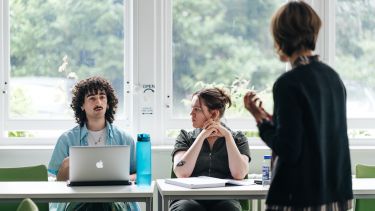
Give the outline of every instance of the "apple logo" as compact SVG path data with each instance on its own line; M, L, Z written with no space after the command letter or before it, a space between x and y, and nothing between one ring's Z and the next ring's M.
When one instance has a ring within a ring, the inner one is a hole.
M102 169L104 167L103 162L102 160L98 160L100 161L96 162L96 167L100 169Z

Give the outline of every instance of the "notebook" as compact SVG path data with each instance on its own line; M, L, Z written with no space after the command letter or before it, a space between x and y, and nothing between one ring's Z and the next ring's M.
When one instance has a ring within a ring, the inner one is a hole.
M104 146L98 147L78 146L70 147L69 166L70 164L68 186L86 186L109 185L127 185L131 184L129 181L130 159L130 146Z
M254 180L240 180L226 179L222 179L211 177L205 176L201 176L199 177L179 178L165 179L165 183L175 185L192 189L203 188L223 187L227 185L239 185L243 186L250 185L255 185Z

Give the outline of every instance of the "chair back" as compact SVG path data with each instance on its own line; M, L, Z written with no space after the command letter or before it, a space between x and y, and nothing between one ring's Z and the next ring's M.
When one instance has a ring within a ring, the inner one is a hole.
M361 164L357 164L356 167L356 178L375 178L375 166L365 165ZM375 206L375 199L356 199L355 202L355 211L367 211L374 210Z
M48 181L48 176L47 169L45 165L38 165L36 166L21 167L13 168L0 168L0 181ZM18 203L1 203L0 206L0 210L15 211L16 211L18 207ZM49 209L48 203L37 203L37 205L40 211L48 211Z
M36 204L29 198L25 198L25 199L21 201L21 202L18 206L16 211L39 211L39 210Z

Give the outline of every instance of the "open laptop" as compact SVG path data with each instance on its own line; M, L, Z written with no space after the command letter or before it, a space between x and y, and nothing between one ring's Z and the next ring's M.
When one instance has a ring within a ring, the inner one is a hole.
M69 165L70 165L68 186L86 186L109 185L127 185L132 184L129 182L130 160L130 146L103 146L99 147L79 146L70 147L70 152Z

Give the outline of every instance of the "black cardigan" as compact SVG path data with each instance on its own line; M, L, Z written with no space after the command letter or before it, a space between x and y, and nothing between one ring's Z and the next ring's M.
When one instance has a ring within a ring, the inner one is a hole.
M346 90L338 74L328 66L318 61L312 61L310 64L299 66L281 75L273 86L274 105L273 122L266 121L258 125L261 137L279 158L273 172L273 177L268 194L266 204L299 207L303 207L326 204L332 202L344 202L353 198L352 190L351 169L346 118Z

